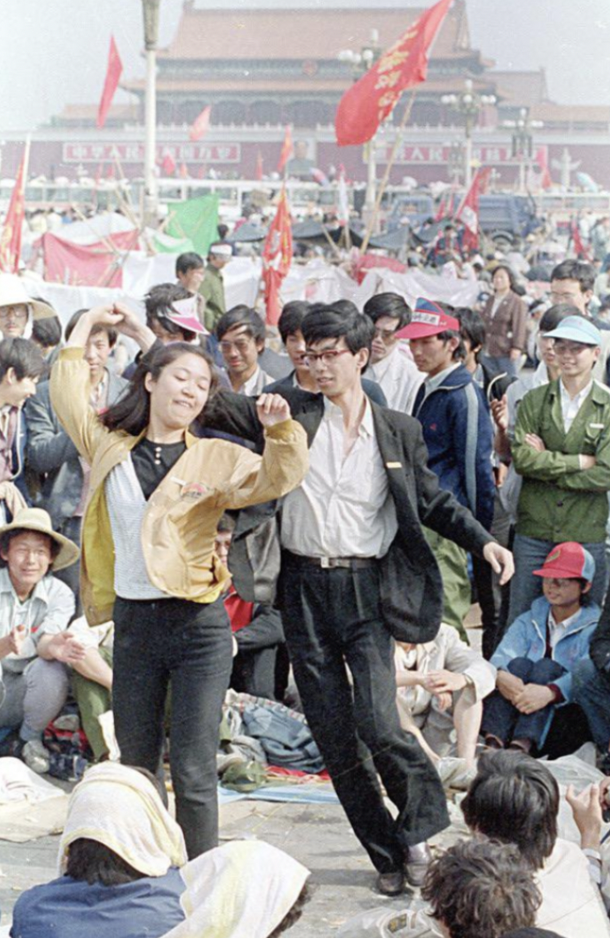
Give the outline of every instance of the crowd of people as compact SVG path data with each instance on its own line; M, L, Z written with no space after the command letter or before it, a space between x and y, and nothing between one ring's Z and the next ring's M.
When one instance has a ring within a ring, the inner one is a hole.
M118 924L142 902L151 918L145 934L198 934L183 912L215 917L215 878L242 885L221 935L266 937L289 925L303 905L307 870L260 845L269 883L252 886L243 870L254 859L235 845L219 847L217 797L219 729L227 689L295 707L303 713L351 826L377 873L376 889L388 897L418 886L427 906L405 912L405 934L477 938L542 934L609 935L605 866L600 841L608 784L569 797L582 847L558 839L559 788L540 758L565 756L593 740L602 772L610 777L610 598L606 598L610 449L609 328L591 307L596 276L593 265L568 258L552 269L547 297L526 304L522 266L494 256L467 262L488 290L476 308L454 307L425 296L410 304L397 292L378 292L359 309L345 298L324 305L292 300L284 306L274 339L257 311L244 305L226 309L222 272L232 248L220 240L205 259L191 252L177 258L175 282L151 286L144 322L124 303L75 311L65 326L44 298L30 298L18 276L0 274L0 754L22 759L35 772L75 777L49 742L49 728L77 713L90 768L73 794L59 879L22 896L15 910L13 938L38 938L51 917L58 938L105 901L99 935L143 933ZM467 793L461 809L472 836L433 859L428 842L450 825L445 788L459 777ZM351 924L345 935L390 934L398 930L372 917ZM474 601L481 607L482 649L472 647L466 621ZM167 812L164 760L169 760L176 821ZM114 738L100 717L112 711ZM249 888L259 890L257 915ZM116 742L121 764L109 758Z

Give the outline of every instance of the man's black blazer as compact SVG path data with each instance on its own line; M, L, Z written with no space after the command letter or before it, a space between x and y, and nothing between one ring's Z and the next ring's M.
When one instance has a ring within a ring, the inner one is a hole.
M393 636L401 641L419 643L433 640L440 625L443 603L443 588L439 568L422 530L425 526L481 557L484 546L493 539L465 507L460 505L451 493L440 488L437 477L427 466L428 456L419 422L410 416L371 403L377 441L387 474L390 491L396 507L398 532L386 556L380 560L380 592L384 619ZM257 418L254 399L221 390L209 404L204 415L206 425L263 444L263 429ZM240 595L251 593L254 583L251 569L255 552L246 543L246 536L251 534L260 523L267 526L274 509L269 504L248 509L238 523L231 569ZM293 418L305 428L310 446L320 425L324 411L324 397L292 388L282 388L277 390L289 402ZM261 555L268 564L271 554L268 550Z

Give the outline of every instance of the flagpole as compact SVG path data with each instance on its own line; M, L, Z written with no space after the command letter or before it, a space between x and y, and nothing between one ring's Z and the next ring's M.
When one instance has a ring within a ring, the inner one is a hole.
M409 100L405 108L396 136L391 154L387 164L385 172L379 187L372 215L367 227L366 233L361 248L361 253L365 254L374 229L379 212L383 196L387 187L392 169L401 143L404 130L411 113L414 101L418 90L414 89L411 93Z

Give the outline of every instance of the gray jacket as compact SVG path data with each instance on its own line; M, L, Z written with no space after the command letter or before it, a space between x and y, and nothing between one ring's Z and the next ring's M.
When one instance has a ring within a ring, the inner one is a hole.
M29 470L40 477L40 493L36 501L49 512L53 526L57 531L73 515L80 501L84 478L78 451L61 426L50 402L49 382L45 381L38 386L36 395L27 401L24 411L28 434L26 453L26 460ZM129 383L124 379L109 371L108 398L109 405L115 403Z

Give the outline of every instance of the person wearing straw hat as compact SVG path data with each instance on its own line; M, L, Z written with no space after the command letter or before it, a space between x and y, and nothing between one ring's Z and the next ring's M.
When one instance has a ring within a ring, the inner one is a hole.
M155 778L144 770L107 761L90 769L71 795L58 858L58 878L25 891L15 905L11 935L21 938L39 938L50 933L57 938L68 938L86 929L97 938L162 938L275 938L296 922L308 897L307 886L310 871L284 852L262 841L230 842L188 862L182 831L164 806Z
M3 338L29 337L31 333L33 320L56 317L56 313L51 306L40 300L34 300L30 298L20 278L13 274L1 273L0 278L0 328Z
M3 746L5 755L22 756L31 767L44 771L48 768L48 759L42 743L43 730L60 712L65 702L69 686L69 665L78 665L86 655L83 646L66 631L74 611L74 595L68 587L52 575L52 570L59 570L75 562L80 551L73 542L54 531L48 513L39 508L25 508L18 512L12 522L0 528L0 726L16 730Z

